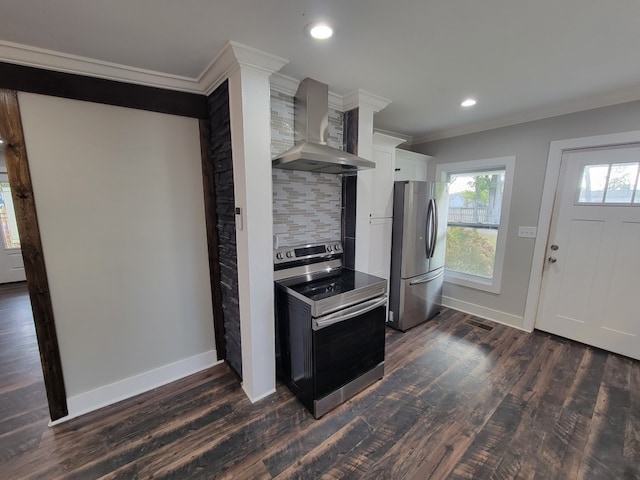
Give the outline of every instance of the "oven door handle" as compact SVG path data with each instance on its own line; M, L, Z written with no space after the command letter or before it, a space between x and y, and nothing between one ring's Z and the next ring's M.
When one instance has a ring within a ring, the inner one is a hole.
M379 298L375 298L362 303L313 320L312 328L314 331L322 329L334 324L344 321L369 312L380 306L385 305L388 297L384 296Z

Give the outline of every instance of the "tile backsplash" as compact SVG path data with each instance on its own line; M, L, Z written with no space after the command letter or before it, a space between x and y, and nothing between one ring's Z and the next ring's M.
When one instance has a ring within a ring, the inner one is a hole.
M289 170L273 169L273 232L278 238L280 247L293 246L324 241L341 239L341 231L342 177L338 175ZM271 95L271 156L274 157L294 145L294 97L272 90ZM342 149L343 139L343 113L329 107L329 131L327 143L332 147Z

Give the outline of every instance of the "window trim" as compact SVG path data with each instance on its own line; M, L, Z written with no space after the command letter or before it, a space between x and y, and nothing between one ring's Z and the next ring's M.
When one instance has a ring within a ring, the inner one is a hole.
M501 157L437 164L436 169L436 178L447 183L449 174L478 172L490 169L505 169L505 174L500 223L498 229L493 277L489 279L475 275L451 271L445 268L445 282L497 294L500 293L507 239L511 200L514 178L516 156Z

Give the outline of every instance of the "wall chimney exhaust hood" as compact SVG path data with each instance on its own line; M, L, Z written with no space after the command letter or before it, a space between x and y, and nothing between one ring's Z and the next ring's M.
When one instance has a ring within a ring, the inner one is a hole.
M349 173L368 168L375 168L375 163L344 151L330 147L326 143L328 132L328 86L310 78L306 78L300 82L294 101L294 118L295 146L276 157L272 162L273 168L288 169L337 174Z

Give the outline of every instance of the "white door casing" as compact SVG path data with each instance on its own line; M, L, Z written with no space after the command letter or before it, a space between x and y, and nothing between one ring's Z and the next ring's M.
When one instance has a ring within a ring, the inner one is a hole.
M547 257L547 241L549 234L556 191L558 187L561 160L564 152L572 150L640 143L640 130L552 141L550 144L537 229L537 233L532 261L524 315L523 330L532 331L535 326L539 303L542 280L542 273Z
M631 357L640 359L640 297L636 294L640 267L640 202L630 203L608 203L598 199L579 199L583 168L596 165L629 164L640 161L640 145L623 145L585 150L568 150L563 153L556 197L546 251L536 328Z
M6 248L5 241L0 241L0 284L13 282L24 281L26 280L22 253L20 248ZM8 177L6 173L0 173L0 182L4 183L8 183ZM11 200L10 195L7 195L5 202ZM4 231L0 229L0 231L4 236ZM5 195L9 192L3 192Z

